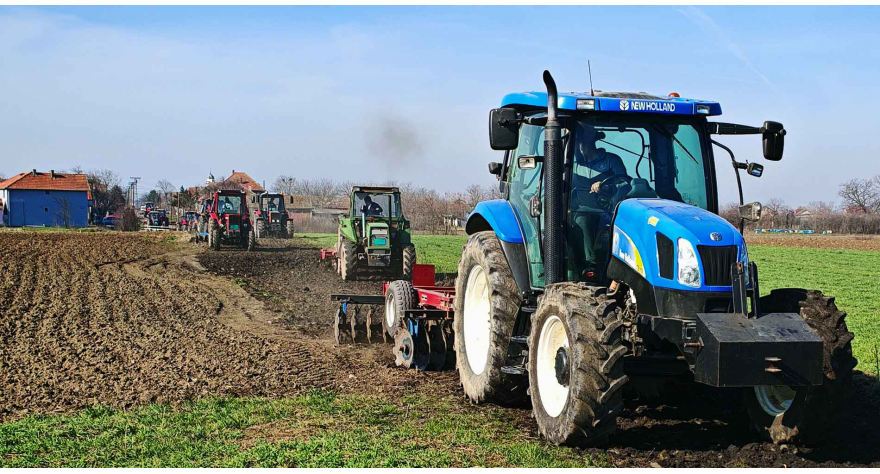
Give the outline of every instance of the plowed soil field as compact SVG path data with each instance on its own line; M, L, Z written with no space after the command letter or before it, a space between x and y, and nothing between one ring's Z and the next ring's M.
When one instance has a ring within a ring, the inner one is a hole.
M127 408L152 402L177 404L183 401L218 396L257 396L280 398L316 389L384 397L392 402L408 392L430 393L439 398L451 398L461 412L495 411L540 445L530 410L468 405L463 399L455 372L421 373L394 368L389 345L335 345L331 324L336 307L328 298L333 293L381 294L381 280L342 282L329 264L319 262L318 250L296 240L264 240L254 253L226 247L219 253L189 243L167 243L167 235L0 233L0 423L19 419L30 413L74 412L98 404ZM846 421L832 443L817 447L777 446L762 441L747 425L735 394L686 389L652 402L629 400L620 420L620 429L605 447L572 451L586 457L603 459L615 466L796 466L879 465L880 413L876 383L858 374L853 400L841 415Z

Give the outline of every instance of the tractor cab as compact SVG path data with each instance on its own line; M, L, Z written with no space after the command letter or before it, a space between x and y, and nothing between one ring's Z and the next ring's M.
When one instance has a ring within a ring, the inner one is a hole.
M213 250L219 250L222 243L237 245L252 251L255 244L255 238L247 205L246 195L243 191L231 190L225 190L214 193L211 205L210 216L208 221L209 229L208 241Z

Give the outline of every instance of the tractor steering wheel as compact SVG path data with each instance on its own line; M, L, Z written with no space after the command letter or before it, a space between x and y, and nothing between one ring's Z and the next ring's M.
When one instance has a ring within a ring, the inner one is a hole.
M596 199L598 206L604 209L609 209L613 199L618 191L618 185L628 183L631 178L625 175L616 175L603 179L600 183L599 189L596 195Z

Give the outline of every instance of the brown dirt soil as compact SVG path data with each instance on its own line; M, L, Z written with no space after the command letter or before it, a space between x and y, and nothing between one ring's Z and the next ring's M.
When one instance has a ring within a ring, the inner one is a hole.
M255 253L225 246L219 253L189 244L163 244L160 236L114 234L0 234L0 390L0 422L32 413L67 412L97 403L126 407L151 401L173 403L204 396L231 395L288 396L312 388L332 388L342 392L397 397L406 392L430 393L459 402L456 411L495 409L540 443L530 409L504 409L469 405L464 401L455 371L421 373L394 368L389 344L336 345L330 327L336 307L328 298L333 293L381 294L381 279L343 283L329 264L320 262L318 251L295 240L263 240ZM720 392L689 386L664 399L647 402L629 400L619 421L620 428L605 447L578 450L588 456L602 456L613 465L648 467L756 466L803 467L847 465L880 465L876 439L880 439L880 384L859 374L843 427L831 443L817 447L776 446L762 441L748 426L736 392Z
M869 250L880 251L880 236L868 235L820 235L814 234L810 235L802 234L762 234L746 233L746 242L751 245L828 249L863 250Z

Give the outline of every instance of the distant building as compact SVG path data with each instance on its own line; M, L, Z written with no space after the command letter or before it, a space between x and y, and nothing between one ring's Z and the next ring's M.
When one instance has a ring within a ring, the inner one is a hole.
M209 174L207 178L206 179L206 186L210 186L215 183L215 178L214 176L210 171Z
M57 173L53 170L48 173L39 172L35 169L30 172L20 173L0 183L0 199L3 203L5 224L12 227L31 226L87 227L91 201L91 194L86 175Z

